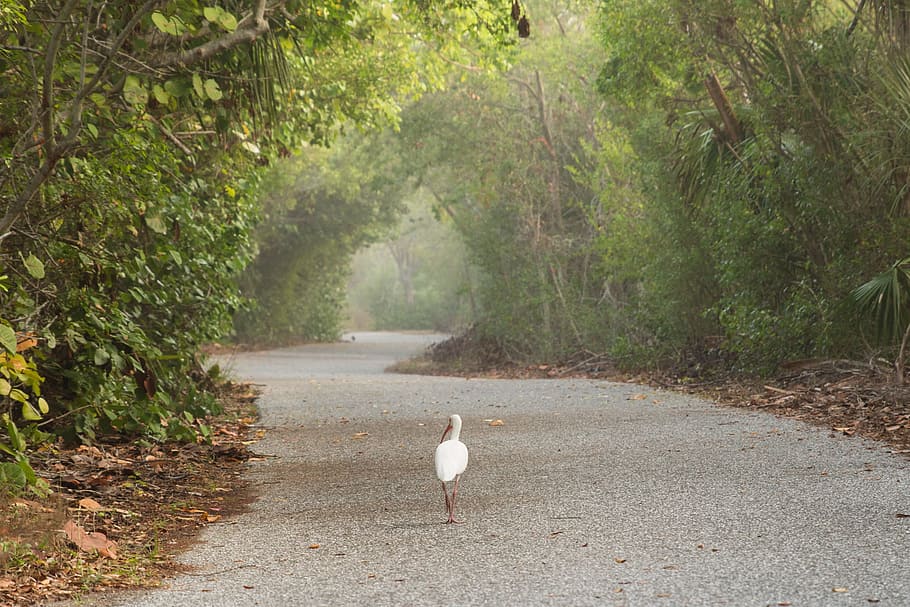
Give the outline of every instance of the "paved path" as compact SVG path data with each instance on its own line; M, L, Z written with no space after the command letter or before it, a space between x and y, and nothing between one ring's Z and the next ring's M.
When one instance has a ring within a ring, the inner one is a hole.
M910 513L910 465L880 446L761 414L717 407L700 400L633 385L577 380L472 380L382 374L385 365L422 348L426 337L358 333L356 342L244 354L231 361L237 376L266 385L260 403L267 436L254 449L274 457L254 464L249 473L260 496L247 514L207 528L201 544L182 559L194 569L170 581L166 589L117 599L123 607L385 605L833 606L846 605L910 606L910 519L895 516ZM462 436L472 458L460 487L458 511L464 525L446 525L442 493L432 471L432 454L450 412L465 418Z

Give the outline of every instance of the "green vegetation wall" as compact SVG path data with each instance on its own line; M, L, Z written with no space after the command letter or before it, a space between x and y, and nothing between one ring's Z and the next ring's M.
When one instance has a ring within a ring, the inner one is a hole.
M53 437L46 430L88 442L107 432L122 438L205 440L208 430L201 420L215 405L197 357L199 345L230 332L234 314L245 303L236 286L239 274L259 252L257 264L283 267L292 285L318 283L327 305L305 308L315 324L328 326L344 280L332 261L364 239L363 230L319 210L322 203L375 208L359 225L382 221L385 207L373 205L371 195L339 186L347 176L280 196L270 189L268 206L261 209L258 186L267 169L306 146L328 144L345 128L369 128L394 122L400 99L415 96L441 82L449 63L460 61L464 40L490 50L509 36L508 14L482 2L351 2L322 4L295 0L210 3L112 0L103 3L0 0L0 361L0 485L39 487L26 458L29 447ZM275 209L312 215L277 226L266 221L261 231L291 235L273 248L255 241L254 226ZM274 314L273 335L285 335L290 322ZM298 249L310 247L306 263L295 258Z
M895 349L908 322L903 321L879 343L870 317L854 304L853 290L907 256L910 166L906 136L910 89L910 23L903 5L886 2L680 2L611 0L603 3L527 3L533 35L513 48L508 69L493 75L466 68L447 90L424 98L404 111L399 141L409 174L432 195L434 208L457 228L477 272L474 288L479 331L496 340L516 360L562 359L587 352L606 352L629 364L677 364L684 373L697 373L707 363L766 373L790 358L867 356L870 346ZM905 319L907 305L892 297L890 310L873 310L884 318Z
M906 125L908 68L906 12L892 3L788 2L745 4L617 1L602 5L602 34L608 57L598 81L604 98L620 105L640 163L640 188L648 202L641 216L645 242L661 243L646 249L636 306L644 311L649 332L679 350L719 347L729 352L739 367L769 371L786 359L816 356L856 356L863 351L863 327L849 296L852 289L905 255L908 236Z

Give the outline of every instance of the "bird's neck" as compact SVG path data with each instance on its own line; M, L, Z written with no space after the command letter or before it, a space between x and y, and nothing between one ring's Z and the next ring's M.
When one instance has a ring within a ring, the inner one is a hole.
M454 419L452 424L452 428L449 440L458 441L460 436L461 424L460 420Z

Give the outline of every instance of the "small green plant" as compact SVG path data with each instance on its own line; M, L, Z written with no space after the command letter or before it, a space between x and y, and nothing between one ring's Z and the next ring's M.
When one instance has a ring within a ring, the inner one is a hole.
M908 342L910 338L910 257L897 261L888 269L852 291L851 296L861 312L867 315L874 321L878 337L895 342L901 340L895 362L895 382L903 385Z
M0 414L0 432L5 431L5 438L0 433L0 455L11 461L0 461L0 489L9 492L28 490L41 496L48 492L48 483L37 476L29 461L27 437L38 438L43 436L36 424L49 412L49 405L41 395L41 385L43 378L38 372L36 363L22 354L38 342L28 333L19 339L15 330L0 318L0 402L3 410ZM6 290L5 281L8 277L4 274L0 279L0 289ZM23 428L18 427L17 420L25 424ZM33 257L26 260L26 267Z

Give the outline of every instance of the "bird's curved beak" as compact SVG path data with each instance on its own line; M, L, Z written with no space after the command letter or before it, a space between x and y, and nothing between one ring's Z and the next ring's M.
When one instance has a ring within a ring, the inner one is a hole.
M444 441L448 433L452 430L453 427L450 422L445 429L440 440L440 443Z

